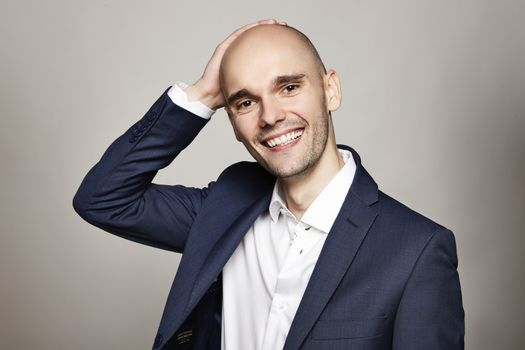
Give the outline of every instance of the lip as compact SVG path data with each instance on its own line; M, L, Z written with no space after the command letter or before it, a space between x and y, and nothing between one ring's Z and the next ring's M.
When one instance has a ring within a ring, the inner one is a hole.
M277 152L285 150L293 147L300 142L304 134L304 128L296 128L283 132L285 133L280 133L268 138L265 138L265 140L269 140L273 139L273 138L281 136L294 131L302 130L303 131L301 135L301 136L286 144L272 147L267 146L266 141L263 144L268 151L273 152Z
M301 137L300 137L296 139L291 142L284 145L279 146L275 146L271 148L270 147L266 147L266 149L272 152L276 152L291 148L292 147L296 145L302 138L302 134Z
M304 130L304 127L297 127L299 128L294 128L277 133L266 137L262 140L261 139L261 143L265 144L268 141L277 137L288 134L288 133L300 130ZM277 145L276 147L278 147Z

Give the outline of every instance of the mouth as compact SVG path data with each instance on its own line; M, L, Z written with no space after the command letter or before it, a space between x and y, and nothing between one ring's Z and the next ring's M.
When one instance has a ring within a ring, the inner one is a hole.
M286 148L290 147L296 144L299 140L303 134L304 130L303 128L299 129L296 129L275 137L273 137L262 142L265 146L274 151L280 150Z

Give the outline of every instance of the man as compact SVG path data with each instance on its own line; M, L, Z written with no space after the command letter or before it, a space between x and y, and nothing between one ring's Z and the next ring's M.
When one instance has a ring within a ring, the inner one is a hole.
M148 245L183 253L154 344L154 349L463 349L464 323L454 238L450 231L413 211L381 192L361 164L358 154L347 146L336 146L331 114L340 106L341 90L336 72L325 68L314 47L302 33L274 20L265 20L240 28L217 47L201 78L191 86L175 85L162 95L141 120L115 141L85 177L74 199L75 210L87 221L112 233ZM225 107L237 138L257 161L233 164L204 189L152 184L152 180L158 170L170 164L176 155L191 143L213 111Z

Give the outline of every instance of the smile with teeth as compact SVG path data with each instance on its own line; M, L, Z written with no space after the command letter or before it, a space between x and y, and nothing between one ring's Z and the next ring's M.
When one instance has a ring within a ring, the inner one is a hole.
M268 147L272 148L278 146L282 146L287 144L297 139L302 135L304 130L302 129L300 130L296 130L288 133L269 140L265 142Z

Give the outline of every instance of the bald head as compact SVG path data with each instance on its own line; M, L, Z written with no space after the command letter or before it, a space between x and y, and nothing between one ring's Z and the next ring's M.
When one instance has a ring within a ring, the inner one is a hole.
M337 168L338 155L330 112L338 109L340 102L340 89L338 77L334 70L326 71L316 50L306 36L294 28L276 24L265 24L251 27L240 34L228 46L222 57L220 71L221 88L227 113L238 141L242 142L253 157L269 172L281 178L289 178L297 175L306 176L313 167L325 168L320 159L324 157L334 160Z
M249 69L254 65L261 64L257 59L263 55L277 57L280 55L286 55L290 59L290 54L294 54L296 59L310 63L320 75L326 74L326 69L316 49L308 37L298 30L292 27L278 24L266 24L253 27L247 30L238 37L228 48L222 59L220 73L221 85L224 91L225 81L227 81L229 73L238 68Z

